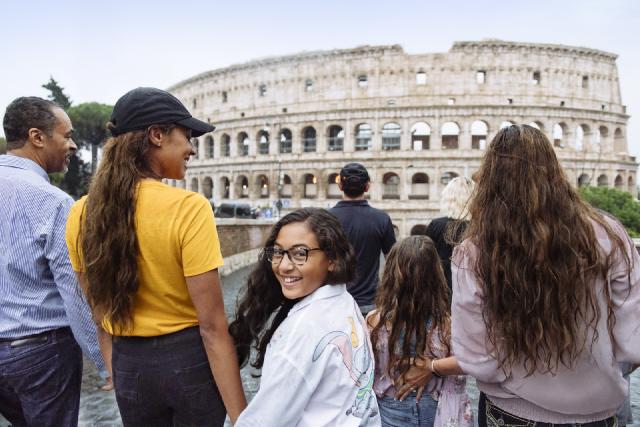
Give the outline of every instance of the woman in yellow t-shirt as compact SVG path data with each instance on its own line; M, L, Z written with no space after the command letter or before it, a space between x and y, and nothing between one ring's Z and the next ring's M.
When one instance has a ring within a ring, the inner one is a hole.
M228 332L217 268L223 264L211 206L205 198L197 194L165 185L160 179L183 179L188 159L195 154L189 138L213 131L214 127L192 117L180 101L166 91L150 88L138 88L127 93L116 103L108 126L113 136L106 143L102 160L86 197L77 202L71 210L67 226L67 240L71 259L98 323L113 337L113 376L118 406L125 426L149 426L180 425L223 426L226 411L233 423L246 405L234 345Z

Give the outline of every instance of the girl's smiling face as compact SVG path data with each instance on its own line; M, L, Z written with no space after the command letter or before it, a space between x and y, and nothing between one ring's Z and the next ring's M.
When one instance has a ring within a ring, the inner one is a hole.
M302 298L312 293L324 284L329 271L333 270L333 263L322 250L318 250L319 244L315 235L309 228L305 222L297 222L283 226L279 232L273 247L276 251L281 250L287 250L287 254L279 254L283 257L276 256L272 262L272 269L282 289L284 296L288 299L297 299ZM302 256L306 252L306 261L302 262Z

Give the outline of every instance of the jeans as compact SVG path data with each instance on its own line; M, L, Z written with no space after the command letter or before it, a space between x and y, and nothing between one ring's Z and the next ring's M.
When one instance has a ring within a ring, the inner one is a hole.
M538 422L522 418L509 413L494 405L489 399L485 399L485 410L483 414L479 412L478 417L480 426L483 422L490 427L580 427L618 427L616 416L613 416L604 420L580 424L579 423L571 424L555 424L543 422Z
M117 402L123 423L125 427L201 426L206 427L223 426L227 414L219 392L212 375L211 370L197 325L175 333L154 337L114 337L112 358L114 383Z
M82 352L68 327L46 332L24 342L14 341L13 344L9 341L0 342L0 413L15 427L31 426L48 427L70 427L78 425L79 404L82 373Z
M410 426L429 427L433 426L434 421L437 409L438 402L428 395L422 395L420 402L416 402L415 396L415 392L402 401L396 400L392 397L386 396L377 399L382 423L382 427L395 427Z

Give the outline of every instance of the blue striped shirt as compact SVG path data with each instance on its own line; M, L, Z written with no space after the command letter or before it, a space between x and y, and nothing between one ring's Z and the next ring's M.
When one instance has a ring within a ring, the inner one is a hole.
M50 183L47 173L35 161L12 155L0 155L0 339L17 338L40 333L61 327L70 326L78 343L99 369L102 375L106 376L105 366L98 345L95 324L70 262L65 239L65 230L68 213L73 201L71 197Z

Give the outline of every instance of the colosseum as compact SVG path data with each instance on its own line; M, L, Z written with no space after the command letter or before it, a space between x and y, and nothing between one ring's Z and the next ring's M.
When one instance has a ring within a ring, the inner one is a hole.
M407 235L414 225L426 223L439 212L439 193L452 176L471 176L479 166L485 146L501 127L514 123L527 123L544 131L552 141L568 175L575 184L613 187L636 193L636 158L628 154L626 108L622 103L615 54L582 47L487 40L455 43L447 53L407 54L401 46L365 46L352 49L313 52L257 60L196 75L168 89L183 101L196 117L205 118L217 126L217 130L194 141L198 149L184 180L169 183L199 192L217 203L244 200L256 207L282 206L284 211L307 206L330 207L341 197L337 183L339 170L346 162L357 161L367 166L373 183L368 196L372 205L388 211L400 235Z

